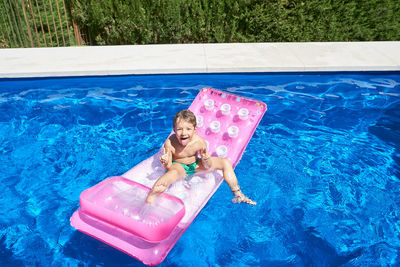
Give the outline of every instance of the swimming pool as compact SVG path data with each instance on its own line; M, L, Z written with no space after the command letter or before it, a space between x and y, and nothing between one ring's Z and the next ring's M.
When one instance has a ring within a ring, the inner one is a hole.
M172 116L179 110L188 107L201 88L209 86L260 100L268 104L268 109L236 170L243 191L259 203L256 207L232 204L229 188L223 184L187 230L161 265L189 266L288 266L327 266L396 265L400 264L400 196L400 73L311 73L306 74L231 74L209 75L162 75L0 80L0 190L1 194L0 223L0 266L49 265L77 265L142 266L140 262L94 239L74 230L69 223L70 216L78 206L79 192L109 176L120 174L156 152L170 132Z

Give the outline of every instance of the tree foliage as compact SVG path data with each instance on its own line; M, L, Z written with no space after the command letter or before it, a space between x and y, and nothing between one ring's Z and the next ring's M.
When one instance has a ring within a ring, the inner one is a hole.
M400 40L400 0L324 0L211 0L95 0L72 0L72 6L73 16L82 28L86 29L92 44L109 45L128 44L191 43L238 42L295 42L336 41L367 41Z
M367 41L400 40L400 1L395 0L247 0L65 0L72 21L76 22L87 44L98 45L145 44L200 43L233 42L285 42L348 41ZM1 31L0 40L10 33L9 39L18 38L17 31L12 35L11 29ZM28 3L32 0L22 0ZM5 0L8 4L12 0ZM52 2L57 0L45 0ZM3 4L0 8L7 6Z

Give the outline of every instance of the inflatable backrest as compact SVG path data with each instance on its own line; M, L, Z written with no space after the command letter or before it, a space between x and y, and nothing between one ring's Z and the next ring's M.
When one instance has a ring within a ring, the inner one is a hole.
M166 194L161 194L152 205L146 204L144 201L150 189L142 184L120 177L115 176L107 179L96 185L82 192L80 199L81 208L83 212L110 224L125 230L143 238L151 242L158 242L167 238L185 214L184 203L179 199L173 196Z

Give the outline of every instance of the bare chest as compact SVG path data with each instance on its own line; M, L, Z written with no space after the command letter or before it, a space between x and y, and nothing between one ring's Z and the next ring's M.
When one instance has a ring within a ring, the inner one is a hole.
M178 161L184 163L189 163L187 164L194 162L196 159L198 150L200 150L194 145L187 146L183 148L175 148L175 152L173 154L173 159L174 161Z

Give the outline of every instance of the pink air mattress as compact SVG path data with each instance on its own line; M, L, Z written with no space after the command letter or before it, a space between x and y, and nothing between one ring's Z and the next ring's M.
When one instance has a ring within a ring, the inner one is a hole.
M78 230L104 242L136 258L147 265L155 265L161 263L178 240L223 181L222 171L217 171L192 175L173 184L150 205L145 203L146 195L155 182L165 171L162 167L159 158L162 150L140 163L119 177L111 177L82 192L80 199L80 207L71 217L71 225ZM267 108L263 102L242 97L210 88L204 88L199 93L189 108L197 117L197 133L206 140L210 155L229 158L235 168L245 149Z

